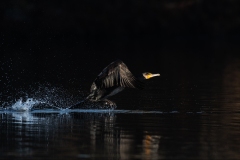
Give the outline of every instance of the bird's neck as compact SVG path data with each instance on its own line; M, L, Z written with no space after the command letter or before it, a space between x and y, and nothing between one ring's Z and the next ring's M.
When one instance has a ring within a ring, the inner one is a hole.
M137 73L136 78L137 78L142 81L145 81L146 79L143 75L142 73L138 74Z

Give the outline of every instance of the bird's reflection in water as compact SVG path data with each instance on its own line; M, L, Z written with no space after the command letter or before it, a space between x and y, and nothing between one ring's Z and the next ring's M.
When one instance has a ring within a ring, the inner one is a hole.
M142 145L143 151L142 156L145 158L142 158L146 160L151 159L159 159L157 158L158 156L158 152L160 139L161 137L157 135L151 135L147 133L146 134L144 137L143 142L143 147Z
M140 140L134 136L136 135L133 135L123 131L120 136L121 136L120 142L119 146L120 156L122 159L142 159L146 160L151 159L159 159L159 152L158 152L160 140L160 136L158 135L152 135L147 132L143 134L142 140L139 144L137 141ZM132 155L130 154L134 152L138 154ZM136 142L137 143L137 148L132 147L135 146L136 146Z

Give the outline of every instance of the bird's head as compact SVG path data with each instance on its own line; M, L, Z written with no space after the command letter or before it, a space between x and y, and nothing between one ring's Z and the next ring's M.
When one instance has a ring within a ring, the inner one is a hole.
M153 77L160 76L160 74L159 73L155 74L149 73L150 72L145 72L144 71L143 76L145 79L149 79Z

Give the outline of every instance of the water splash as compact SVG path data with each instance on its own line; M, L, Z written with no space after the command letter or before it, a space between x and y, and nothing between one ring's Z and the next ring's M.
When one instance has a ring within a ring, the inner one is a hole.
M36 100L35 100L32 98L27 98L26 101L22 101L24 100L21 98L11 106L7 108L10 109L17 111L27 111L31 110L34 106L34 105L43 104L47 104L47 103L42 101ZM50 106L57 109L62 109L60 108L55 106L51 106L49 103L49 107Z
M10 109L12 109L18 111L26 111L30 110L33 106L34 104L39 103L38 101L34 101L32 98L28 98L24 103L22 99L23 98L19 99L16 103L12 105Z

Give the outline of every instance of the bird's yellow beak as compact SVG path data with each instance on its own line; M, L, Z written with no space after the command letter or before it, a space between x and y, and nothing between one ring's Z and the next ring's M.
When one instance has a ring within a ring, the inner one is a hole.
M145 78L148 79L158 76L160 76L160 74L158 73L156 74L149 74L145 75Z

